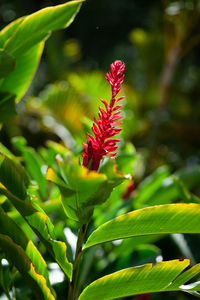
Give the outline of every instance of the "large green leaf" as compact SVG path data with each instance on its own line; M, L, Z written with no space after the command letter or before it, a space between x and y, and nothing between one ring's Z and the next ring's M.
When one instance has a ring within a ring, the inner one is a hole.
M24 94L35 72L41 56L43 49L44 45L43 41L33 47L26 53L21 53L17 58L17 67L14 72L13 72L4 80L0 81L0 89L11 92L16 94L17 96L16 100L18 101ZM16 31L25 18L25 16L14 21L0 31L0 47L4 47L7 41Z
M22 247L17 244L8 236L0 233L0 247L3 251L5 254L7 259L12 262L12 263L19 271L29 284L31 286L32 290L37 297L37 299L45 300L53 300L55 299L47 285L46 280L42 275L37 272L34 265L31 261Z
M162 234L175 233L200 233L200 204L190 203L183 203L179 204L175 204L163 205L155 206L137 210L116 218L102 225L90 235L83 249L102 243L109 241L126 238L137 236L148 235Z
M129 268L125 269L103 277L95 281L85 288L78 300L107 300L116 299L121 297L125 297L133 295L137 295L147 293L161 292L168 291L185 291L183 290L191 291L195 290L198 291L200 290L200 286L198 283L189 285L185 285L185 283L196 275L200 273L200 264L198 264L183 273L182 272L189 266L190 262L187 258L184 260L176 260L157 263L156 265L149 264L137 267Z
M33 230L39 237L44 244L68 277L71 279L72 275L72 264L68 260L66 256L66 252L67 248L65 243L55 240L54 227L50 220L43 210L35 203L31 201L27 193L27 189L29 181L24 169L20 165L15 163L0 153L0 194L5 194L12 203L18 211L23 217Z
M1 89L4 91L9 91L17 95L16 100L18 101L24 94L28 87L37 67L43 50L44 42L52 31L64 28L70 25L79 9L80 5L83 0L79 0L77 1L73 1L53 7L48 7L28 16L19 19L11 23L0 32L0 46L10 54L15 56L17 63L16 69L1 82Z
M42 43L37 44L34 46L28 51L17 56L17 64L16 68L10 75L5 78L0 86L0 89L4 91L12 92L12 93L16 94L16 101L19 101L22 97L26 91L34 75L40 60L40 58L42 54L44 46L44 42L40 42Z
M73 1L53 7L49 7L36 12L36 13L26 16L20 24L17 29L7 41L4 45L4 48L10 53L14 55L18 55L22 52L26 52L32 47L43 40L48 36L49 32L57 30L63 28L65 28L70 25L74 18L80 6L83 1L79 0L77 1Z
M0 123L6 122L7 121L13 118L16 114L16 109L15 98L16 98L15 94L10 93L6 92L0 92Z
M38 278L39 282L41 282L43 292L47 299L49 294L49 289L53 291L50 284L48 272L47 265L40 253L34 245L32 241L28 238L20 227L4 212L2 208L0 208L0 233L4 235L9 236L13 241L13 243L15 243L23 249L33 265L35 270L35 273L39 275ZM40 278L42 275L42 283L40 279ZM53 299L54 298L52 294L51 299ZM36 276L34 273L34 277ZM35 278L32 279L35 280Z
M10 55L9 53L2 49L0 49L0 78L8 76L15 68L16 64L16 60L15 60L14 56Z
M15 32L19 26L23 21L25 18L26 17L22 17L20 18L16 20L15 20L9 24L0 31L0 47L3 48L4 48L4 46L6 42Z

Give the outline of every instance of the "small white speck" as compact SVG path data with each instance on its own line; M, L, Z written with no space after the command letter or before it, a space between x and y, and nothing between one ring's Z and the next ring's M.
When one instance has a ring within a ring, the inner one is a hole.
M112 241L112 243L116 246L120 245L122 243L122 239L120 239Z
M162 255L158 255L156 258L156 262L159 263L157 262L162 262L163 260L163 259Z
M163 182L163 186L165 187L171 185L173 183L173 179L170 177L166 178Z
M2 265L4 266L8 266L9 264L7 260L3 258L1 261Z

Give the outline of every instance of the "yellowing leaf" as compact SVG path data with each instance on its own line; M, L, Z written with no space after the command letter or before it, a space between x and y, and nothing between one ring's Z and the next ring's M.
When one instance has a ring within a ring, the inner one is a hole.
M176 260L161 262L154 265L150 264L125 269L103 277L98 279L85 288L77 300L109 300L136 295L147 293L161 292L168 291L177 291L186 290L190 291L194 290L199 291L200 287L197 283L189 286L183 285L185 283L196 275L200 273L200 264L199 264L184 272L183 271L189 266L190 262L187 258L183 260Z
M30 200L26 190L29 184L27 176L25 171L20 165L15 163L0 153L0 194L6 195L11 202L41 240L55 259L70 280L72 276L72 264L68 260L66 254L67 248L65 242L55 241L54 231L54 227L49 218L41 208Z

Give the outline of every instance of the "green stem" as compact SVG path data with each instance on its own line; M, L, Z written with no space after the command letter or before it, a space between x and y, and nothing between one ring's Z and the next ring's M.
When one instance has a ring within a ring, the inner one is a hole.
M74 263L72 279L72 282L70 283L68 296L68 300L76 300L78 295L77 286L78 277L80 264L81 260L82 252L82 247L86 231L87 227L87 225L86 224L82 224L79 231L77 242L75 258Z

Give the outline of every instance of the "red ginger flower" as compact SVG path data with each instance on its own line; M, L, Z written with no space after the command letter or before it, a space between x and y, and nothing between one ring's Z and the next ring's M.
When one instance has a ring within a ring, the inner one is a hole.
M105 110L99 106L99 121L95 116L92 130L95 136L95 138L87 132L87 137L88 139L86 144L83 144L84 148L82 156L83 158L83 165L88 168L97 171L99 167L100 162L104 155L109 154L112 158L116 158L116 152L115 152L117 148L116 143L120 141L119 139L110 138L117 134L123 129L114 127L123 123L118 121L122 118L119 109L122 105L114 105L125 97L121 97L117 99L115 97L119 92L124 78L125 64L120 61L121 60L117 60L111 64L110 72L107 73L105 78L107 79L111 86L112 92L112 98L109 104L102 99L101 100L105 106Z

